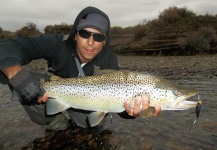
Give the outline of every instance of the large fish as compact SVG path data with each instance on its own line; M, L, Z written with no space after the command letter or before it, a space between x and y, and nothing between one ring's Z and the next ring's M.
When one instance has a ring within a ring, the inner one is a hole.
M96 126L103 118L105 114L109 112L113 113L117 113L121 112L125 110L124 105L126 100L131 100L131 106L133 107L136 96L148 95L150 99L150 106L160 106L162 110L185 110L196 106L198 102L188 101L185 100L199 93L197 89L182 86L170 81L160 77L147 73L138 72L123 70L124 71L119 71L102 71L100 74L92 76L76 78L64 78L52 79L48 82L44 82L43 85L49 97L46 103L47 111L48 116L56 113L64 111L71 107L77 109L89 110L95 112L90 113L88 117L89 122L91 126Z

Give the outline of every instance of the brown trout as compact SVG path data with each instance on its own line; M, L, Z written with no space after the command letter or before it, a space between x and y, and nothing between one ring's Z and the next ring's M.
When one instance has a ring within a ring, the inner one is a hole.
M47 114L50 115L58 113L66 110L71 107L77 109L89 110L95 112L90 113L88 117L89 122L91 126L95 126L100 123L106 113L117 113L121 112L125 110L124 106L125 100L130 100L132 108L133 107L136 96L148 95L150 100L150 106L154 107L156 106L160 106L162 111L165 110L185 110L191 108L196 107L197 102L191 101L187 101L185 100L199 93L197 89L196 89L183 86L152 74L133 71L121 70L119 71L105 71L102 73L97 75L77 78L64 78L52 79L48 82L43 82L43 85L49 97L46 103L47 110Z

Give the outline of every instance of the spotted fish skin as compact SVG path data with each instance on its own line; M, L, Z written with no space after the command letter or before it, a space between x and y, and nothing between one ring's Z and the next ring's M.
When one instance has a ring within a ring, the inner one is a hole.
M197 102L186 101L184 100L188 98L197 94L198 90L182 86L170 81L154 75L147 73L137 72L135 71L121 70L119 71L110 71L107 73L92 76L77 78L62 78L48 82L44 82L43 85L49 97L47 104L47 114L51 115L65 110L71 107L78 109L88 110L98 112L105 112L103 113L111 112L116 113L124 111L124 103L126 100L130 100L132 108L133 107L136 96L148 95L150 99L150 106L160 106L162 110L183 110L191 108L196 106Z

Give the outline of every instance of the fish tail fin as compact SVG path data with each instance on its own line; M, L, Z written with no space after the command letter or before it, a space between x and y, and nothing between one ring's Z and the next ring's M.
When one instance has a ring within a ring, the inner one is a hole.
M60 112L67 110L67 109L71 107L69 106L62 101L58 101L56 98L48 97L48 100L46 102L46 109L47 115L52 115L57 113Z
M97 125L101 122L104 117L106 113L104 112L93 112L89 114L88 117L89 122L91 127L93 127Z

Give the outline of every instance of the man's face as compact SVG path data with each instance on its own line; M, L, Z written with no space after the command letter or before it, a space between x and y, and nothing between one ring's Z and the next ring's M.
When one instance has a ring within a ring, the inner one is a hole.
M77 47L78 55L81 61L81 63L86 63L92 60L101 50L106 41L106 39L101 42L99 42L95 41L93 35L89 36L91 37L85 38L81 37L77 31L77 34L75 35L75 39L77 42ZM84 30L94 33L100 33L99 31L92 28L85 28Z

